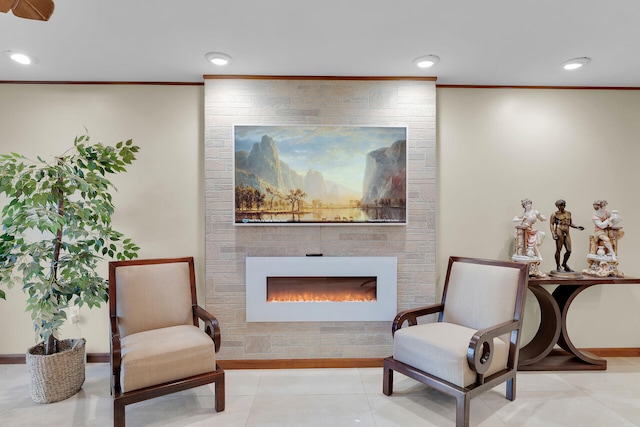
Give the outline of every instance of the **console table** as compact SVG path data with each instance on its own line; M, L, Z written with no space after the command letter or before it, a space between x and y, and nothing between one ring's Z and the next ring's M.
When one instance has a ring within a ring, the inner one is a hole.
M579 293L591 286L596 285L623 284L640 284L640 278L623 277L599 277L583 275L577 278L564 278L548 276L541 278L533 277L529 278L528 287L539 303L541 318L539 327L534 337L530 342L520 349L518 369L522 371L563 370L607 370L607 361L589 352L578 350L571 341L568 335L566 322L569 306ZM542 285L559 285L551 292L547 291ZM553 349L557 345L563 350Z

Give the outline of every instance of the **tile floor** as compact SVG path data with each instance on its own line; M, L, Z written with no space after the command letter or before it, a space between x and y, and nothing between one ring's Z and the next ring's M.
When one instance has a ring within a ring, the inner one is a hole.
M215 414L213 388L208 386L127 406L127 426L316 427L426 427L455 426L455 400L396 373L393 397L382 395L382 368L354 369L236 370L226 370L226 411ZM473 399L471 406L471 425L487 427L545 426L613 427L640 426L640 358L608 358L608 371L582 372L522 372L518 374L517 401L506 401L504 385ZM0 427L37 426L112 426L112 411L107 364L88 364L86 382L78 394L64 401L51 404L36 404L30 399L25 365L0 365Z

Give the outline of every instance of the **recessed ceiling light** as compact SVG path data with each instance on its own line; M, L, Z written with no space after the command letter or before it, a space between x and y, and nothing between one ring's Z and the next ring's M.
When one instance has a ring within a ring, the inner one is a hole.
M23 65L27 65L31 64L35 62L35 58L34 58L22 53L13 51L5 51L4 54L14 61Z
M427 55L416 58L413 62L417 67L422 68L427 68L431 67L435 65L439 62L440 58L438 56L432 55Z
M223 53L217 52L210 52L205 55L206 60L209 61L215 65L222 66L226 65L230 62L232 58L228 55Z
M565 70L574 70L583 67L583 66L588 64L591 60L590 58L586 57L578 57L580 58L575 58L564 62L562 65Z

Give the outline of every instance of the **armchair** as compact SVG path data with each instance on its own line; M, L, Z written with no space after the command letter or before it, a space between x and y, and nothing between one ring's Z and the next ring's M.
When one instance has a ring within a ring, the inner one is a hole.
M393 356L384 359L383 378L383 394L390 396L393 392L393 372L396 371L456 398L456 426L463 427L469 426L469 411L471 398L506 381L506 398L514 401L516 396L516 377L523 307L528 281L528 266L524 263L496 261L457 257L450 257L441 302L431 306L404 311L397 315L392 326L394 345ZM438 314L437 322L419 324L419 318L429 314Z
M224 371L217 365L215 354L220 348L220 331L217 319L197 304L196 295L194 261L192 257L182 258L117 261L109 263L109 300L111 335L111 381L114 410L114 427L125 427L125 405L215 382L215 407L218 412L223 411L225 406L225 394ZM203 320L204 330L199 328L199 320Z

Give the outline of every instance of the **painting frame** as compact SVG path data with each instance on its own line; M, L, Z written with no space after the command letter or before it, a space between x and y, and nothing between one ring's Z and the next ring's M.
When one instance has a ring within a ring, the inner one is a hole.
M408 126L322 125L257 125L235 124L233 128L233 208L234 226L310 225L404 225L408 224L407 138Z

